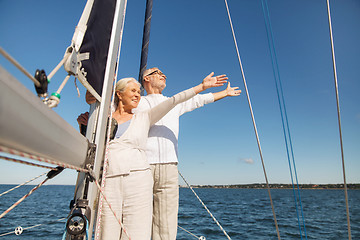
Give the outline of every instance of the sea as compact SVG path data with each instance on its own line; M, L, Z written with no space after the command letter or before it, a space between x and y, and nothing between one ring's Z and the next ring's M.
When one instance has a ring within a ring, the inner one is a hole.
M292 189L271 189L271 193L277 220L279 232L281 239L321 239L344 240L349 239L348 234L345 199L344 191L335 189L330 190L310 189L300 191L300 195L302 210L300 208L296 211L295 199L299 199L299 196L295 195ZM217 188L198 188L193 189L231 239L248 239L252 240L263 239L278 239L269 197L267 189L239 189ZM0 240L4 239L19 240L23 239L30 240L34 239L38 240L61 239L65 230L66 218L69 213L69 205L74 193L74 186L46 185L41 187L0 220ZM201 239L213 240L218 239L228 239L223 231L216 223L191 190L187 188L180 188L179 217L179 225L177 238L182 240ZM348 190L348 198L352 239L360 239L360 190ZM35 186L23 186L13 191L0 197L0 214L33 188ZM15 186L9 185L0 185L0 193L1 193ZM21 235L15 235L13 231L20 226L24 229Z

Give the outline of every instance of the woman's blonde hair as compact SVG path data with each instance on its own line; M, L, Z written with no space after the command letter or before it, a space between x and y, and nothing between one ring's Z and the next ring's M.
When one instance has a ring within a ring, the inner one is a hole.
M131 82L136 83L141 89L141 84L134 78L130 77L128 78L123 78L119 80L116 84L115 92L118 91L123 92L126 88L128 84L129 83ZM115 107L118 106L119 100L119 99L116 93L115 96L114 101Z

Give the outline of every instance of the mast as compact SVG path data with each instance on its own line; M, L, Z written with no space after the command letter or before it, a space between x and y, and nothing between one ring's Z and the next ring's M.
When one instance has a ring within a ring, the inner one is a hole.
M92 165L95 181L99 180L104 155L105 141L105 136L112 94L112 87L116 76L117 60L120 53L119 50L121 45L125 16L127 0L89 0L92 4L91 13L84 12L80 20L79 24L87 23L87 26L82 26L78 29L86 29L86 34L75 32L73 40L81 42L80 48L73 46L74 50L78 49L77 56L89 52L90 54L90 61L83 61L81 71L87 71L86 79L96 92L101 96L101 100L90 106L90 114L86 136L92 142L96 145L94 161ZM67 235L66 239L83 239L87 236L84 231L85 227L88 220L88 239L91 239L94 225L94 219L96 219L98 190L94 182L91 182L88 174L83 173L79 173L78 176L71 213L67 225ZM105 66L99 65L99 59L91 57L99 55L98 48L108 45L107 50L101 53L102 60L105 60ZM85 223L84 229L77 229L77 225ZM98 31L107 31L109 33L106 37ZM75 234L71 229L79 230ZM83 37L82 41L79 40L77 36ZM112 19L105 19L110 15ZM77 214L81 214L80 218Z
M147 0L146 3L145 17L144 24L143 34L142 45L141 58L140 62L139 77L138 79L141 84L142 85L143 85L143 81L142 76L143 72L146 70L147 66L148 49L149 45L150 35L150 30L151 24L152 12L153 0ZM143 94L143 88L142 90L142 96Z

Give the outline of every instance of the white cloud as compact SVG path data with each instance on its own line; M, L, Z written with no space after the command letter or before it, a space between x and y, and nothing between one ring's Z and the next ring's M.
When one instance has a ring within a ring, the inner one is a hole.
M240 157L239 162L249 164L253 164L254 162L254 160L250 158L241 158Z

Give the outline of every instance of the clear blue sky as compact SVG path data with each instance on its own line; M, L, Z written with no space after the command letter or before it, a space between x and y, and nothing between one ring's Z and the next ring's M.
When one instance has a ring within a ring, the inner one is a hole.
M169 96L200 83L205 76L213 71L217 74L227 74L232 84L240 87L244 91L240 97L224 99L181 117L179 144L179 169L191 184L239 184L264 182L264 177L247 101L224 3L222 0L186 0L180 1L154 0L148 67L158 66L167 76L167 87L164 94ZM326 0L269 0L268 4L290 127L299 183L339 183L343 182L333 74L326 5ZM260 0L228 0L258 130L268 177L270 183L290 183L290 176L275 85L273 76L263 15ZM70 42L86 1L0 0L0 45L29 71L32 75L37 68L44 68L48 74L58 64ZM330 0L337 66L347 183L360 183L360 2L356 0ZM145 0L130 0L127 7L118 77L138 76L145 5ZM60 106L54 110L77 129L76 119L79 113L87 111L88 107L84 100L85 89L78 83L82 94L79 99L72 79L63 89ZM45 171L35 168L0 160L0 183L21 183ZM31 81L0 56L0 64L35 93ZM77 173L67 169L63 174L50 182L54 184L74 184ZM65 76L65 71L61 70L53 78L49 88L49 92L55 92Z

